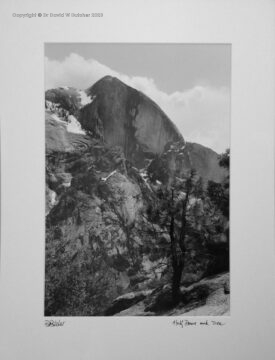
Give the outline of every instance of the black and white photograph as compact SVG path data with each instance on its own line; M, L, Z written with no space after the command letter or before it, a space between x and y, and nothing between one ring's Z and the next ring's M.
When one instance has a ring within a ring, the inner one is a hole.
M230 109L231 87L231 44L99 43L45 43L45 49L45 203L45 275L44 316L230 316Z

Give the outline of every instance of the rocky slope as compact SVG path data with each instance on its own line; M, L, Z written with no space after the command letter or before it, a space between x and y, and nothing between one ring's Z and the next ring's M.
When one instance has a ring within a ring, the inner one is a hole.
M215 276L205 278L198 282L186 287L181 287L182 298L180 302L176 307L171 304L169 294L171 291L169 285L163 286L152 290L127 293L115 299L111 306L106 311L107 315L128 316L216 316L230 316L230 282L229 273L223 273Z
M156 192L159 188L168 184L171 177L184 177L193 167L204 180L222 181L227 172L218 165L218 154L198 144L186 143L172 122L155 103L143 94L112 77L105 77L85 91L64 87L47 91L45 97L46 149L46 252L45 315L114 315L143 301L152 302L157 292L165 298L165 287L170 281L171 274L169 255L170 242L168 234L157 223L153 223L145 216L148 205L155 201ZM211 273L216 273L228 269L227 251L224 251L224 240L219 236L218 241L222 248L221 254L206 251L202 245L190 240L182 284L187 286ZM121 300L125 305L116 306Z

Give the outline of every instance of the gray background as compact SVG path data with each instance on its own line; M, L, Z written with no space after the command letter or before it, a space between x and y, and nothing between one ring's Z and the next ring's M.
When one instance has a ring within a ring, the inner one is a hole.
M158 1L87 1L77 2L61 0L57 3L52 0L43 3L32 0L10 2L5 0L1 4L1 51L1 92L2 140L1 144L2 168L2 211L1 288L0 351L1 359L23 360L36 359L149 359L233 359L274 359L275 304L274 269L274 151L273 147L274 95L275 13L273 0L260 0ZM178 328L173 326L171 318L67 318L63 328L45 328L43 313L44 277L44 42L145 42L232 43L231 192L231 247L232 303L230 316L223 327ZM11 16L12 12L28 12L104 12L104 19L18 19Z

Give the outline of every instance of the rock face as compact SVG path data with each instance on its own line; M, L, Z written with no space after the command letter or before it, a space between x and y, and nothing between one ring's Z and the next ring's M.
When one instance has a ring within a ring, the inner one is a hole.
M64 121L56 119L55 114L51 114L50 112L46 111L45 115L45 119L46 143L46 151L47 155L57 153L71 153L79 151L88 147L91 143L91 137L83 133L68 132L68 124Z
M139 292L126 294L114 300L109 309L105 312L119 316L154 316L158 315L165 316L230 316L230 294L229 285L230 279L228 273L223 273L215 276L206 278L194 284L187 287L181 287L182 299L175 308L171 299L171 290L169 286L159 287L153 291L147 293Z
M152 222L146 215L146 208L156 200L157 191L168 184L171 177L184 178L193 167L204 180L222 181L226 173L218 164L218 154L198 144L186 143L172 122L156 104L142 93L124 84L116 78L105 77L85 91L64 87L47 91L45 97L46 161L46 255L45 316L113 315L133 307L139 312L141 302L144 301L143 316L158 312L153 304L157 290L163 298L157 302L158 306L167 300L166 285L170 283L171 276L169 236L157 222ZM204 245L189 239L182 285L189 285L209 274L226 270L228 265L223 262L217 267L215 254L206 251Z
M163 253L159 252L154 237L144 232L150 226L141 214L150 198L150 193L137 169L126 170L124 165L125 159L119 149L114 148L110 149L100 145L97 141L93 139L92 146L68 152L60 151L48 154L46 165L47 196L46 273L46 291L45 314L50 315L102 315L115 298L130 290L145 290L160 278L161 274L165 273L166 269L161 262L166 260Z
M172 143L167 143L164 150L160 156L154 158L150 164L149 171L153 176L154 179L162 181L168 181L169 178L186 176L190 171L191 169L195 169L197 172L206 182L210 180L219 183L223 181L228 174L227 170L219 166L219 155L211 149L203 146L199 144L186 142L184 145L182 142L174 142Z
M172 177L176 171L179 175L186 174L193 167L204 179L221 182L227 174L226 170L220 167L218 163L218 154L212 150L199 144L186 142L173 123L155 102L139 91L125 84L115 77L106 76L85 91L67 87L49 90L45 93L47 114L46 119L50 117L51 113L57 114L59 118L63 119L71 115L75 117L86 133L110 148L118 146L123 151L125 158L138 168L144 168L148 160L156 159L156 155L162 158ZM53 147L62 146L69 150L69 142L73 141L71 134L69 140L62 130L62 124L53 124L60 129L49 134L53 125L48 120L47 129L48 133L47 148L51 142ZM88 141L86 137L84 144Z
M128 86L116 78L108 76L100 80L86 91L89 97L96 98L92 103L83 108L80 114L80 122L84 129L88 130L96 136L101 137L108 146L121 146L127 159L133 161L137 166L143 159L143 154L161 154L168 141L184 141L181 135L175 126L160 108L153 101L143 94L135 89Z

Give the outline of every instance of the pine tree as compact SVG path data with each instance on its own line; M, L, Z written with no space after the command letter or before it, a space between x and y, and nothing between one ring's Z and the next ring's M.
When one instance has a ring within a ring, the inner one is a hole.
M166 230L170 238L170 250L172 270L172 294L174 303L178 303L181 297L180 290L180 285L182 273L184 267L184 263L186 251L185 241L190 227L188 223L188 216L190 201L191 197L197 192L202 190L196 184L197 174L193 169L187 178L174 180L169 185L161 187L157 192L155 202L148 207L147 214L150 222L157 223Z

